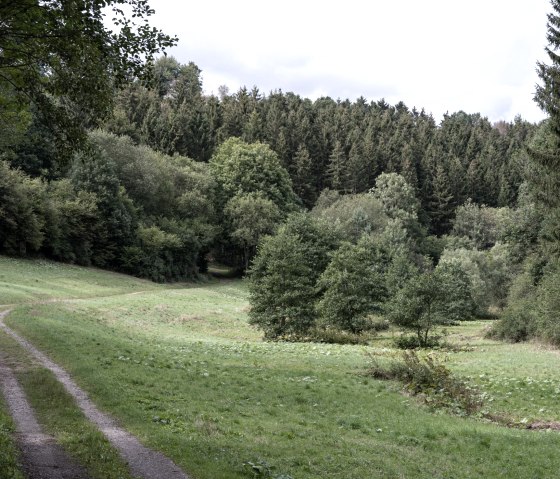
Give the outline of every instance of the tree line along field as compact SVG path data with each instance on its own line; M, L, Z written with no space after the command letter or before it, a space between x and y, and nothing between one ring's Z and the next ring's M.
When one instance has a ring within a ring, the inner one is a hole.
M507 415L516 427L503 427L479 418L458 417L428 407L416 398L402 393L400 383L374 380L367 373L371 360L388 361L400 354L392 347L393 331L382 332L364 345L338 345L314 343L264 342L261 333L248 324L247 288L243 280L221 280L164 286L109 272L54 263L0 257L0 302L15 305L5 322L66 368L102 410L109 412L148 445L162 451L195 478L291 477L296 478L432 477L447 478L498 477L555 477L559 464L557 452L560 438L556 432L526 430L525 423L560 421L558 368L560 359L556 352L534 343L504 344L482 337L489 321L473 321L450 327L448 341L462 348L435 352L448 367L484 393L484 410L495 415ZM10 442L4 405L1 405L2 441ZM64 437L64 425L59 426L59 436ZM7 465L10 453L0 457ZM2 332L2 345L8 340Z

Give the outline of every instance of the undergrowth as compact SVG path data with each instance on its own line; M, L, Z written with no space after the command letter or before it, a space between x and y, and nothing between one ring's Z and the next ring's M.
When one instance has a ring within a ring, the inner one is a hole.
M369 372L375 379L396 380L404 383L406 391L412 395L420 397L426 404L436 409L446 409L458 415L474 415L480 412L483 405L483 397L481 393L463 380L453 375L450 369L446 366L433 355L428 355L422 358L414 351L409 350L402 353L402 361L393 361L386 365L381 365L375 360Z

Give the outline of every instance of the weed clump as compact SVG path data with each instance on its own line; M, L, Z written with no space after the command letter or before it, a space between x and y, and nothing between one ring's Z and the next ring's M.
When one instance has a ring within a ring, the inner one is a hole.
M426 348L435 348L440 346L443 344L441 342L442 336L438 335L433 335L429 337L424 341L420 341L418 337L414 335L400 335L394 339L394 343L397 348L405 350L410 350Z
M374 333L363 333L359 334L332 328L312 328L305 334L286 334L273 339L274 341L295 342L311 342L328 344L351 345L366 345L374 335Z
M446 409L458 415L475 415L481 410L483 403L482 397L478 390L474 389L463 380L453 375L450 369L431 354L421 359L415 351L404 351L401 361L394 361L385 366L375 362L368 372L375 379L392 380L397 380L404 383L405 389L411 395L421 397L424 402L435 409Z

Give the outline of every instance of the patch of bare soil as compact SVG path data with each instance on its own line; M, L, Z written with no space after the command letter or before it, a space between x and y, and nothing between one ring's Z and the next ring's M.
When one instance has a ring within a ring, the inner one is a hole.
M66 371L53 362L30 343L5 325L1 320L8 312L0 313L0 327L11 336L46 368L52 371L65 388L74 398L77 404L89 420L94 423L120 453L123 458L128 464L133 475L146 479L190 479L176 464L162 454L146 447L139 442L137 438L120 427L113 418L98 409L83 390L79 388ZM45 479L51 479L51 476L46 476ZM57 479L60 476L52 476Z

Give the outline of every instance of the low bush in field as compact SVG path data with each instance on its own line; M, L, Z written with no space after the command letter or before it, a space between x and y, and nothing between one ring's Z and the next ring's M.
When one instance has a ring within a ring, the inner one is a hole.
M368 318L366 328L367 331L378 332L386 331L390 329L390 323L386 318L375 316L371 316L373 317Z
M370 336L366 334L358 334L331 328L322 329L318 329L311 330L310 335L310 340L317 342L331 344L351 344L355 345L360 344L366 344L370 338Z
M365 345L372 338L373 334L364 333L358 334L340 330L333 328L313 328L305 334L286 334L272 339L272 341L281 341L298 343L303 342L312 342L328 344L355 345Z
M443 336L437 335L433 335L426 340L425 342L421 342L417 336L413 335L401 335L394 339L394 343L397 348L405 350L411 350L423 348L435 348L441 346L442 344L441 340Z
M369 372L375 379L396 380L404 383L406 391L413 395L422 397L425 403L435 408L444 408L460 415L471 415L480 411L483 403L481 394L461 379L453 375L449 368L432 356L421 358L413 351L404 351L402 361L394 361L385 366L375 362Z

